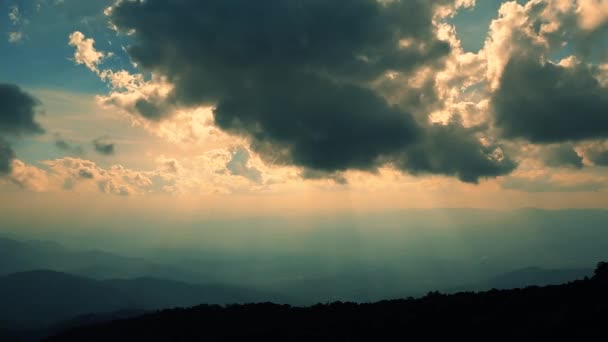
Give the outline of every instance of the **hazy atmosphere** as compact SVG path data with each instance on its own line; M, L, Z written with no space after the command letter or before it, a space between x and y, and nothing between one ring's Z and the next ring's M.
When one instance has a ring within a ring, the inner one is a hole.
M24 288L22 284L66 284L56 287L100 298L101 287L114 300L52 314L0 310L0 340L3 328L38 329L85 314L133 309L150 310L210 303L273 302L306 305L336 301L366 302L420 295L437 290L449 293L561 283L591 275L597 262L608 259L608 0L347 0L174 0L4 0L0 1L0 273L0 301L15 297L2 289ZM168 289L183 297L167 296Z

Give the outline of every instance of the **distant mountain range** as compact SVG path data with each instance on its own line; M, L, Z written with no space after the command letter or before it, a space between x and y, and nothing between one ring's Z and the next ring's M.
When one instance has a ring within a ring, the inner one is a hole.
M101 251L85 251L73 250L56 243L41 241L18 241L0 238L0 276L0 320L0 330L18 330L43 329L72 321L71 325L77 324L85 314L101 322L106 317L113 317L115 312L141 312L178 307L188 307L200 304L225 304L259 302L288 303L294 305L308 305L319 302L350 301L371 302L384 299L424 295L427 291L440 290L448 293L475 290L522 288L531 285L546 285L563 283L592 275L592 269L547 269L532 267L501 274L484 281L478 281L457 287L437 288L433 284L441 283L441 278L429 280L404 273L396 274L389 270L350 269L338 274L312 277L308 276L275 280L273 285L263 289L246 286L237 286L206 279L204 266L198 271L179 267L155 263L142 259L125 257Z
M154 263L142 259L126 257L98 250L74 250L57 243L45 241L18 241L4 238L0 238L0 275L33 270L45 269L61 271L96 279L130 278L141 277L152 277L196 283L205 283L210 281L203 274L173 266Z
M226 304L268 301L282 302L280 296L235 287L219 285L196 285L166 280L147 278L112 280L100 281L53 271L42 270L17 273L0 277L0 321L16 329L42 328L58 322L68 320L81 315L96 313L108 313L124 310L153 310L177 307L188 307L202 303L217 304Z
M608 264L600 264L593 278L571 282L567 284L507 290L494 290L479 293L465 292L449 295L433 292L421 298L384 301L370 304L344 303L321 304L305 308L267 303L224 307L203 305L188 309L177 309L148 314L138 317L71 329L52 337L48 341L239 341L247 340L274 341L350 341L427 340L450 340L455 339L504 341L551 340L591 341L606 340L605 324L608 314Z
M16 328L38 328L56 322L69 319L85 313L108 312L136 308L138 304L126 295L111 287L100 282L84 278L51 271L29 271L0 277L0 321L7 322L9 326Z

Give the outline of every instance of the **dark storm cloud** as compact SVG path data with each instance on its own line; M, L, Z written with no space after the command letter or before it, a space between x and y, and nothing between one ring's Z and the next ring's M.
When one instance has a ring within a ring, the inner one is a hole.
M586 156L594 165L601 166L608 166L608 150L603 148L592 148L586 152Z
M493 144L481 144L479 140L475 135L476 128L465 128L457 118L446 125L436 124L426 129L424 137L416 144L406 149L399 159L394 162L395 166L401 169L415 174L424 173L442 174L456 177L464 182L477 183L480 178L494 177L509 174L517 167L517 163L504 154L500 146Z
M372 82L392 71L405 76L422 66L439 68L450 51L449 43L436 39L432 22L435 6L453 3L453 0L418 1L336 0L277 0L261 1L239 0L177 1L120 1L111 11L111 21L123 32L134 30L134 42L128 52L142 69L166 76L175 87L168 97L167 104L141 99L136 106L141 115L152 120L161 120L168 115L170 106L215 105L215 122L222 130L251 139L251 148L269 162L302 166L310 175L333 174L350 169L371 170L398 157L405 171L452 174L472 183L479 178L501 174L512 167L488 159L483 147L464 128L454 135L454 128L426 127L426 120L417 121L411 113L412 109L387 104L388 90L372 87ZM446 148L453 152L466 152L465 160L475 162L469 166L455 156L451 157L433 148ZM453 145L447 141L444 133L459 140ZM414 105L420 97L413 96L405 102ZM441 163L435 163L435 154L443 155ZM410 151L416 155L403 158Z
M162 106L157 103L144 99L138 99L135 104L135 108L140 115L149 120L154 121L158 121L162 119L167 115L167 111Z
M36 107L39 103L37 99L22 90L16 85L0 83L0 134L7 135L18 136L22 134L37 133L43 133L44 131L34 119Z
M545 164L545 165L553 167L570 167L579 168L579 169L583 167L583 158L576 152L571 144L561 144L561 145L549 147L545 149L542 153L542 158Z
M104 155L111 155L115 153L115 144L107 142L104 137L93 140L93 146L96 152L97 152Z
M35 110L39 103L34 97L23 91L16 85L0 83L0 174L6 174L10 173L10 169L11 161L16 157L9 143L5 141L3 137L11 136L12 137L19 137L25 134L30 134L43 133L44 131L35 120Z
M11 162L15 157L14 152L9 144L4 140L0 137L0 175L10 173L11 169Z
M420 129L410 115L387 105L383 99L366 89L350 85L336 86L317 78L311 79L300 77L301 82L286 80L283 87L279 85L271 91L266 84L264 91L270 91L274 96L253 94L246 98L242 96L237 100L227 100L220 103L215 111L215 121L219 127L229 132L251 136L253 140L252 148L274 163L294 164L324 171L333 171L351 169L374 169L378 164L378 158L383 154L393 153L412 142L419 134Z
M397 1L385 6L374 0L329 1L325 0L306 0L302 1L282 0L259 1L239 0L178 1L152 0L144 2L122 2L114 8L111 19L122 30L136 29L136 42L129 50L132 57L144 68L159 71L169 77L177 87L173 94L177 101L198 104L205 101L216 103L227 97L233 97L252 88L263 88L266 81L278 81L285 76L297 77L308 74L320 75L329 80L354 82L368 80L388 70L406 71L435 60L449 53L449 45L436 39L432 31L432 4L439 1ZM415 44L409 48L399 48L399 40L409 38L426 46L419 50Z
M309 169L305 169L300 175L304 179L309 179L313 180L322 179L328 179L333 181L337 184L344 185L348 184L348 180L341 173L337 172L332 173Z
M608 89L602 87L594 75L593 70L583 65L567 68L549 63L541 64L533 60L521 57L511 59L505 68L498 91L493 96L492 102L495 112L495 123L502 131L504 136L510 138L523 138L536 143L550 143L608 137Z

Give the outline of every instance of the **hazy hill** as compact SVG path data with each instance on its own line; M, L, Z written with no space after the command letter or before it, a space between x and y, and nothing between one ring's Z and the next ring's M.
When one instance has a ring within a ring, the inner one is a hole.
M177 307L188 307L202 303L221 304L256 302L265 300L282 301L279 296L224 285L196 285L158 279L144 278L129 280L119 280L99 281L53 271L30 271L0 277L0 321L13 329L40 328L81 315L108 313L123 310L152 310Z
M0 274L41 269L46 269L78 275L97 280L118 279L140 279L128 282L129 286L125 291L133 290L157 302L164 307L166 303L190 303L189 288L181 289L165 301L166 295L156 296L157 288L167 289L178 283L201 284L217 283L222 288L228 288L230 284L244 284L240 286L231 286L258 290L263 293L254 297L260 300L286 302L286 299L267 295L271 293L280 293L288 295L290 304L306 305L337 300L364 302L408 296L419 296L431 290L439 290L449 292L497 288L502 289L539 285L559 284L570 280L579 279L591 274L591 270L579 269L560 269L526 268L500 274L503 269L513 269L505 266L493 268L489 265L481 268L471 260L453 259L442 259L434 257L404 257L407 262L397 259L372 264L341 262L331 268L323 257L263 256L246 258L214 256L203 251L197 253L206 256L200 259L168 258L162 262L152 262L146 259L126 257L98 250L74 250L53 242L39 241L18 241L0 238ZM224 303L222 291L216 289L209 292L218 294L219 298L204 297L204 303ZM153 286L149 288L138 285L141 279Z
M14 328L22 328L41 327L56 322L69 319L85 313L102 313L137 307L138 303L118 290L106 284L90 279L52 271L31 271L29 272L17 273L6 276L0 277L0 321L8 322Z
M98 250L74 250L57 243L45 241L18 241L4 238L0 238L0 249L1 253L0 264L0 275L40 269L45 269L65 272L95 279L150 277L197 283L203 283L208 281L203 274L169 265L165 265L151 262L142 259L126 257Z
M608 264L602 264L592 279L581 280L562 285L509 290L495 290L479 293L466 292L449 295L445 295L435 292L419 299L411 299L384 301L371 304L337 303L302 308L271 304L238 305L226 307L204 305L188 309L169 310L130 319L74 329L53 337L48 341L131 341L135 340L158 341L180 340L231 341L254 340L273 341L377 341L418 339L429 340L437 338L459 338L491 340L545 340L549 338L557 338L580 341L585 340L602 340L605 336L605 323L608 318Z
M279 295L241 288L233 286L218 284L191 284L168 280L149 278L139 278L135 279L122 279L103 281L102 283L116 289L132 298L141 304L139 308L148 309L153 309L179 307L187 307L201 303L214 304L223 304L246 303L265 301L272 301L281 303L287 301L284 297Z

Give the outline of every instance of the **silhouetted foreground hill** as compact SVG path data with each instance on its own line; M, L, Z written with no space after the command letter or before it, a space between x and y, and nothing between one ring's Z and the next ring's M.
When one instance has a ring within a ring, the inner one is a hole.
M225 308L205 305L189 309L168 310L131 319L75 329L53 337L49 341L91 341L180 340L229 341L233 340L290 341L346 341L403 340L419 337L429 338L450 337L484 338L484 340L528 340L532 338L569 338L580 341L597 337L605 338L608 315L608 264L600 263L593 278L577 281L563 285L510 290L496 290L480 293L460 293L449 296L431 292L424 298L386 301L370 304L338 303L302 308L271 304L234 305Z
M493 277L480 286L486 286L486 289L510 289L535 285L537 286L552 285L557 285L565 283L569 281L578 280L582 279L593 274L593 269L545 269L537 267L530 267L509 272Z

